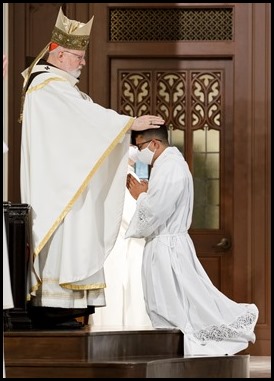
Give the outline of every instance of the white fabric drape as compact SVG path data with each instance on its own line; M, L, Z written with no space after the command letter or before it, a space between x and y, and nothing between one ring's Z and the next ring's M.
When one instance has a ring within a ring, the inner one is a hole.
M104 268L106 283L105 295L106 297L106 306L96 310L94 314L90 317L90 324L95 327L122 327L133 328L152 327L150 320L146 311L141 280L141 268L145 239L125 239L125 234L132 216L136 208L136 201L126 188L124 206L121 225L118 237L114 247L107 259ZM135 176L134 167L128 166L128 172Z

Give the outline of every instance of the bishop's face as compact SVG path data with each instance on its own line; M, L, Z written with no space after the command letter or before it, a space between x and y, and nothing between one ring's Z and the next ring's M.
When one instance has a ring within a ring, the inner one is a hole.
M62 69L66 71L72 75L76 78L80 78L82 68L86 65L85 51L77 50L65 49L61 51L60 52L60 57L62 65Z

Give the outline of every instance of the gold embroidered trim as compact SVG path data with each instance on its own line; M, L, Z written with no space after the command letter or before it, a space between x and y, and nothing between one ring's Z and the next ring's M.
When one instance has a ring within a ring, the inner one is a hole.
M67 283L61 284L58 283L58 280L44 278L41 282L39 282L34 286L31 287L31 293L35 292L36 293L40 294L42 290L39 290L40 286L47 283L51 284L55 284L65 289L76 291L83 291L88 290L86 291L93 290L97 290L106 288L106 284L104 283L98 283L86 285L75 285L71 283ZM54 297L52 293L43 291L43 293L42 291L43 296L47 296L51 295L51 297ZM64 298L66 296L62 293L54 293L54 295L59 297L60 296ZM27 300L31 300L31 296L29 293L27 296ZM67 297L70 298L69 294Z
M60 286L66 289L75 290L94 290L106 288L106 284L104 283L95 284L91 285L76 285L69 283L63 283L65 284L60 284Z
M23 113L24 104L25 100L26 89L28 84L29 79L32 73L33 69L40 59L45 55L48 50L49 44L50 44L49 42L38 55L34 60L30 66L26 70L25 78L24 79L23 86L22 90L21 97L20 114L18 120L19 123L22 123Z
M32 87L28 89L27 94L29 94L35 91L39 90L44 87L49 83L53 81L61 81L66 82L67 80L62 78L56 77L52 78L47 79L40 84Z
M101 289L106 287L106 284L104 283L94 283L87 285L88 284L82 285L73 285L72 286L73 282L67 283L59 283L59 280L56 278L42 278L41 284L43 283L44 285L49 284L54 284L62 287L65 288L77 290L90 290ZM37 286L37 288L36 291L38 288Z
M49 82L54 81L65 81L67 80L60 78L58 78L54 77L56 78L51 78L46 80L42 83L36 86L34 86L28 89L27 92L24 92L21 97L21 109L20 116L18 120L19 124L20 123L22 122L23 114L23 108L25 100L25 96L26 94L30 94L32 92L40 89L46 86Z
M88 35L70 35L66 33L57 27L55 26L52 33L51 41L56 43L68 49L85 50L87 47L89 43L90 36Z
M67 214L71 209L76 201L84 191L91 179L102 164L105 159L111 152L120 141L125 134L130 128L135 118L131 118L127 124L113 141L103 154L98 160L74 196L67 205L53 224L49 231L41 241L39 245L34 249L34 255L37 256L41 251L49 239L63 220Z
M42 283L42 281L38 281L40 282L37 282L37 284L31 287L31 293L34 292L38 291L38 290Z

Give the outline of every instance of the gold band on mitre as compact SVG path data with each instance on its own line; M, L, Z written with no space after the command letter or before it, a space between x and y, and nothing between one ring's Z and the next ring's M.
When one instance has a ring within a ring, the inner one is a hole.
M90 36L73 35L69 35L58 28L54 26L54 29L52 33L51 41L56 43L61 46L68 49L84 50L87 48L89 41Z
M62 8L60 8L56 22L52 34L51 40L46 46L38 55L29 67L22 73L24 78L21 101L21 107L19 119L18 121L21 123L23 114L23 109L25 98L26 91L30 77L35 66L39 61L49 50L51 42L55 43L67 49L85 50L88 45L92 26L94 17L94 15L86 24L75 20L71 20L66 17L63 13Z
M56 23L52 33L51 41L56 43L68 49L85 50L88 46L94 15L90 20L90 21L85 24L77 21L68 19L63 13L62 8L60 8Z

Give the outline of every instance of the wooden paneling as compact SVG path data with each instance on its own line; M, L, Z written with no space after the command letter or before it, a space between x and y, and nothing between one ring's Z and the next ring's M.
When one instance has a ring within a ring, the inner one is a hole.
M88 62L79 87L90 94L93 100L106 107L111 105L110 92L112 80L110 73L110 63L113 58L175 58L186 59L198 57L209 60L228 57L233 63L234 72L233 83L234 90L231 108L227 112L231 112L233 132L226 159L232 162L233 186L232 191L233 205L231 209L233 222L232 227L233 246L232 277L229 281L233 299L239 302L253 302L258 305L260 312L259 321L256 328L257 340L255 345L250 347L250 353L258 355L270 355L270 349L270 159L270 73L271 7L270 3L214 3L214 7L232 6L234 14L234 37L232 41L206 41L156 42L112 43L108 41L108 11L111 6L130 6L124 3L87 3L66 3L63 8L69 18L78 19L86 23L94 13L95 17L88 54ZM21 72L25 69L26 56L36 56L49 40L60 3L9 3L9 144L8 201L20 203L20 183L19 179L21 127L17 121L19 115L22 81ZM207 3L176 3L176 7L206 7ZM155 4L143 3L141 7L171 7L173 4L163 3ZM130 7L139 7L139 3L131 3Z

